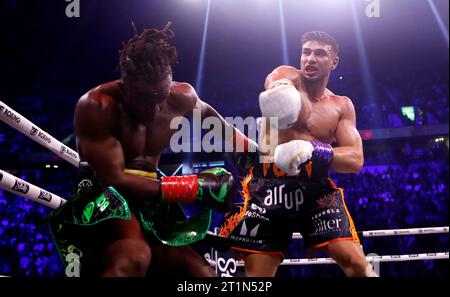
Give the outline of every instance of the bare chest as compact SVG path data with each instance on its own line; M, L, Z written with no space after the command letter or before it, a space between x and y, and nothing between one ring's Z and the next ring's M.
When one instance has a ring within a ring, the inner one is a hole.
M119 133L119 139L121 142L125 157L127 161L131 161L137 159L159 158L160 153L170 144L171 136L178 130L169 128L173 119L182 115L182 114L173 110L169 106L165 105L160 110L156 109L153 115L153 119L144 125L134 123L125 116L122 120L122 124Z
M285 131L280 131L280 141L285 142L295 139L312 140L318 140L329 143L334 141L338 124L341 116L340 106L335 99L326 99L318 102L311 102L307 100L303 100L302 105L302 109L297 122L293 127Z

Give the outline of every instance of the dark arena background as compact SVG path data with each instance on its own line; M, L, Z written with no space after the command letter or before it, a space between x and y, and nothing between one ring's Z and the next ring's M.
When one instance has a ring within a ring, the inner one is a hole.
M224 116L259 117L258 95L264 90L264 79L275 67L285 64L299 68L300 40L303 33L315 30L329 32L340 44L340 64L331 74L328 88L336 94L350 97L356 109L357 125L364 147L364 167L359 174L330 173L336 184L345 189L347 206L359 231L364 252L382 277L448 277L449 129L449 38L448 34L449 0L132 0L0 0L0 103L8 106L72 149L76 149L73 127L74 108L77 101L86 91L102 83L119 78L118 51L133 34L132 20L139 31L145 28L161 28L170 20L175 34L171 42L177 47L179 63L174 66L174 80L190 83L202 99ZM52 212L51 208L0 189L0 276L46 277L65 276L64 268L45 219ZM75 182L76 168L7 124L0 121L0 169L66 199L70 198ZM168 147L162 154L158 172L159 176L196 173L205 168L222 166L235 174L236 166L226 153L172 153ZM321 258L308 262L300 235L296 234L276 275L282 277L345 277L337 265ZM193 246L211 262L219 276L243 276L244 270L233 251L217 252L206 239ZM222 223L223 215L214 211L211 232ZM195 206L186 205L185 213L195 212ZM242 200L237 194L235 203Z

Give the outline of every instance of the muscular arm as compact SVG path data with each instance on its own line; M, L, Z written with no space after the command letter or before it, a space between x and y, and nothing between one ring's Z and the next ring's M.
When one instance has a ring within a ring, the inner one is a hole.
M201 111L202 119L204 119L208 117L214 117L219 119L222 125L222 130L223 134L221 135L226 135L224 134L225 130L223 129L228 128L233 126L227 122L215 109L208 104L203 101L199 98L197 97L196 103L196 107L194 108L199 108Z
M160 190L159 181L133 175L125 174L123 171L125 167L124 153L120 142L113 134L114 126L117 121L118 115L118 110L111 98L106 96L99 98L94 98L87 96L80 99L75 110L74 125L77 138L77 146L82 159L88 161L96 173L97 179L106 185L113 186L128 197L140 201L151 198L159 199L160 195Z
M356 118L354 106L348 98L346 98L344 113L338 124L336 132L336 137L337 147L333 147L334 158L330 168L338 172L345 173L356 173L360 171L364 162L362 142L360 135L356 128Z
M209 117L217 118L221 123L221 134L216 136L230 142L229 143L231 146L232 141L237 139L245 143L244 139L247 137L238 129L226 121L215 109L205 102L200 99L192 86L185 84L184 87L185 88L184 93L189 95L189 101L193 103L189 109L189 113L194 109L199 109L201 112L201 116L202 120ZM245 151L247 147L244 145ZM253 144L256 145L256 143Z
M198 98L196 104L196 108L200 108L202 112L202 119L209 117L217 118L221 123L221 134L216 136L222 138L233 150L233 151L238 153L247 152L249 148L245 144L247 138L244 133L229 123L212 107ZM238 147L237 143L241 143Z

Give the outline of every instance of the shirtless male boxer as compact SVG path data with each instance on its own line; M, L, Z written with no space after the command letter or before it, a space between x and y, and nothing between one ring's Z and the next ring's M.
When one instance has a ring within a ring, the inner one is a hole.
M203 117L211 116L220 118L225 126L225 121L213 108L201 101L191 85L173 81L171 66L178 61L176 50L167 40L173 35L169 24L161 30L146 29L129 40L120 53L120 63L121 79L105 83L94 88L81 97L76 106L74 120L78 151L82 160L87 161L92 168L98 181L107 186L113 186L124 198L129 208L121 212L130 215L130 220L111 219L100 224L93 243L97 253L93 258L98 260L94 266L98 274L105 276L145 276L151 262L161 272L173 276L215 276L215 272L204 259L189 246L171 246L162 244L150 231L167 228L165 219L180 215L180 208L178 202L195 202L222 210L226 210L235 194L232 176L226 170L219 168L204 171L197 175L156 178L156 173L161 151L169 145L172 135L178 130L170 129L170 122L177 116L192 116L193 109L200 109ZM104 210L93 209L106 205L103 200L98 200L90 207L86 206L83 212L83 221L89 223L93 216ZM245 137L238 130L234 130L235 136Z
M366 260L361 248L354 224L345 204L343 190L335 186L332 180L328 178L328 168L343 173L358 173L363 165L363 150L361 138L357 130L354 106L349 98L335 95L326 88L331 71L337 67L339 61L337 41L325 32L314 31L304 34L301 41L301 70L287 66L280 66L267 76L265 83L265 91L260 94L259 101L263 117L278 117L278 125L262 132L263 140L269 139L270 130L278 128L278 144L274 151L272 163L255 164L244 181L243 186L246 205L240 213L229 216L221 230L220 235L229 236L237 243L234 249L244 252L246 276L274 276L291 241L293 230L301 231L308 252L321 251L331 256L348 276L375 276L371 266ZM335 141L336 147L330 146Z

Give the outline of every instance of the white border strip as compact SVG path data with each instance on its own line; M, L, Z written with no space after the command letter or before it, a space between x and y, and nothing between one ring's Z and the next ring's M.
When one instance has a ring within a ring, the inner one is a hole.
M60 157L78 168L80 160L78 153L73 150L64 144L57 140L49 134L15 111L7 105L4 102L0 101L0 119L7 124L19 131L33 140L47 148Z
M411 261L432 260L449 259L449 252L441 252L437 253L430 253L414 254L394 255L372 256L366 256L367 261L371 263L384 262L392 262ZM294 266L295 265L304 265L327 264L337 264L332 258L313 258L309 259L305 258L306 259L285 259L280 265ZM238 261L236 266L244 266L244 261Z
M53 209L57 208L61 205L66 202L66 200L55 194L49 192L38 187L12 175L0 169L0 188L22 197L29 199L49 207Z

